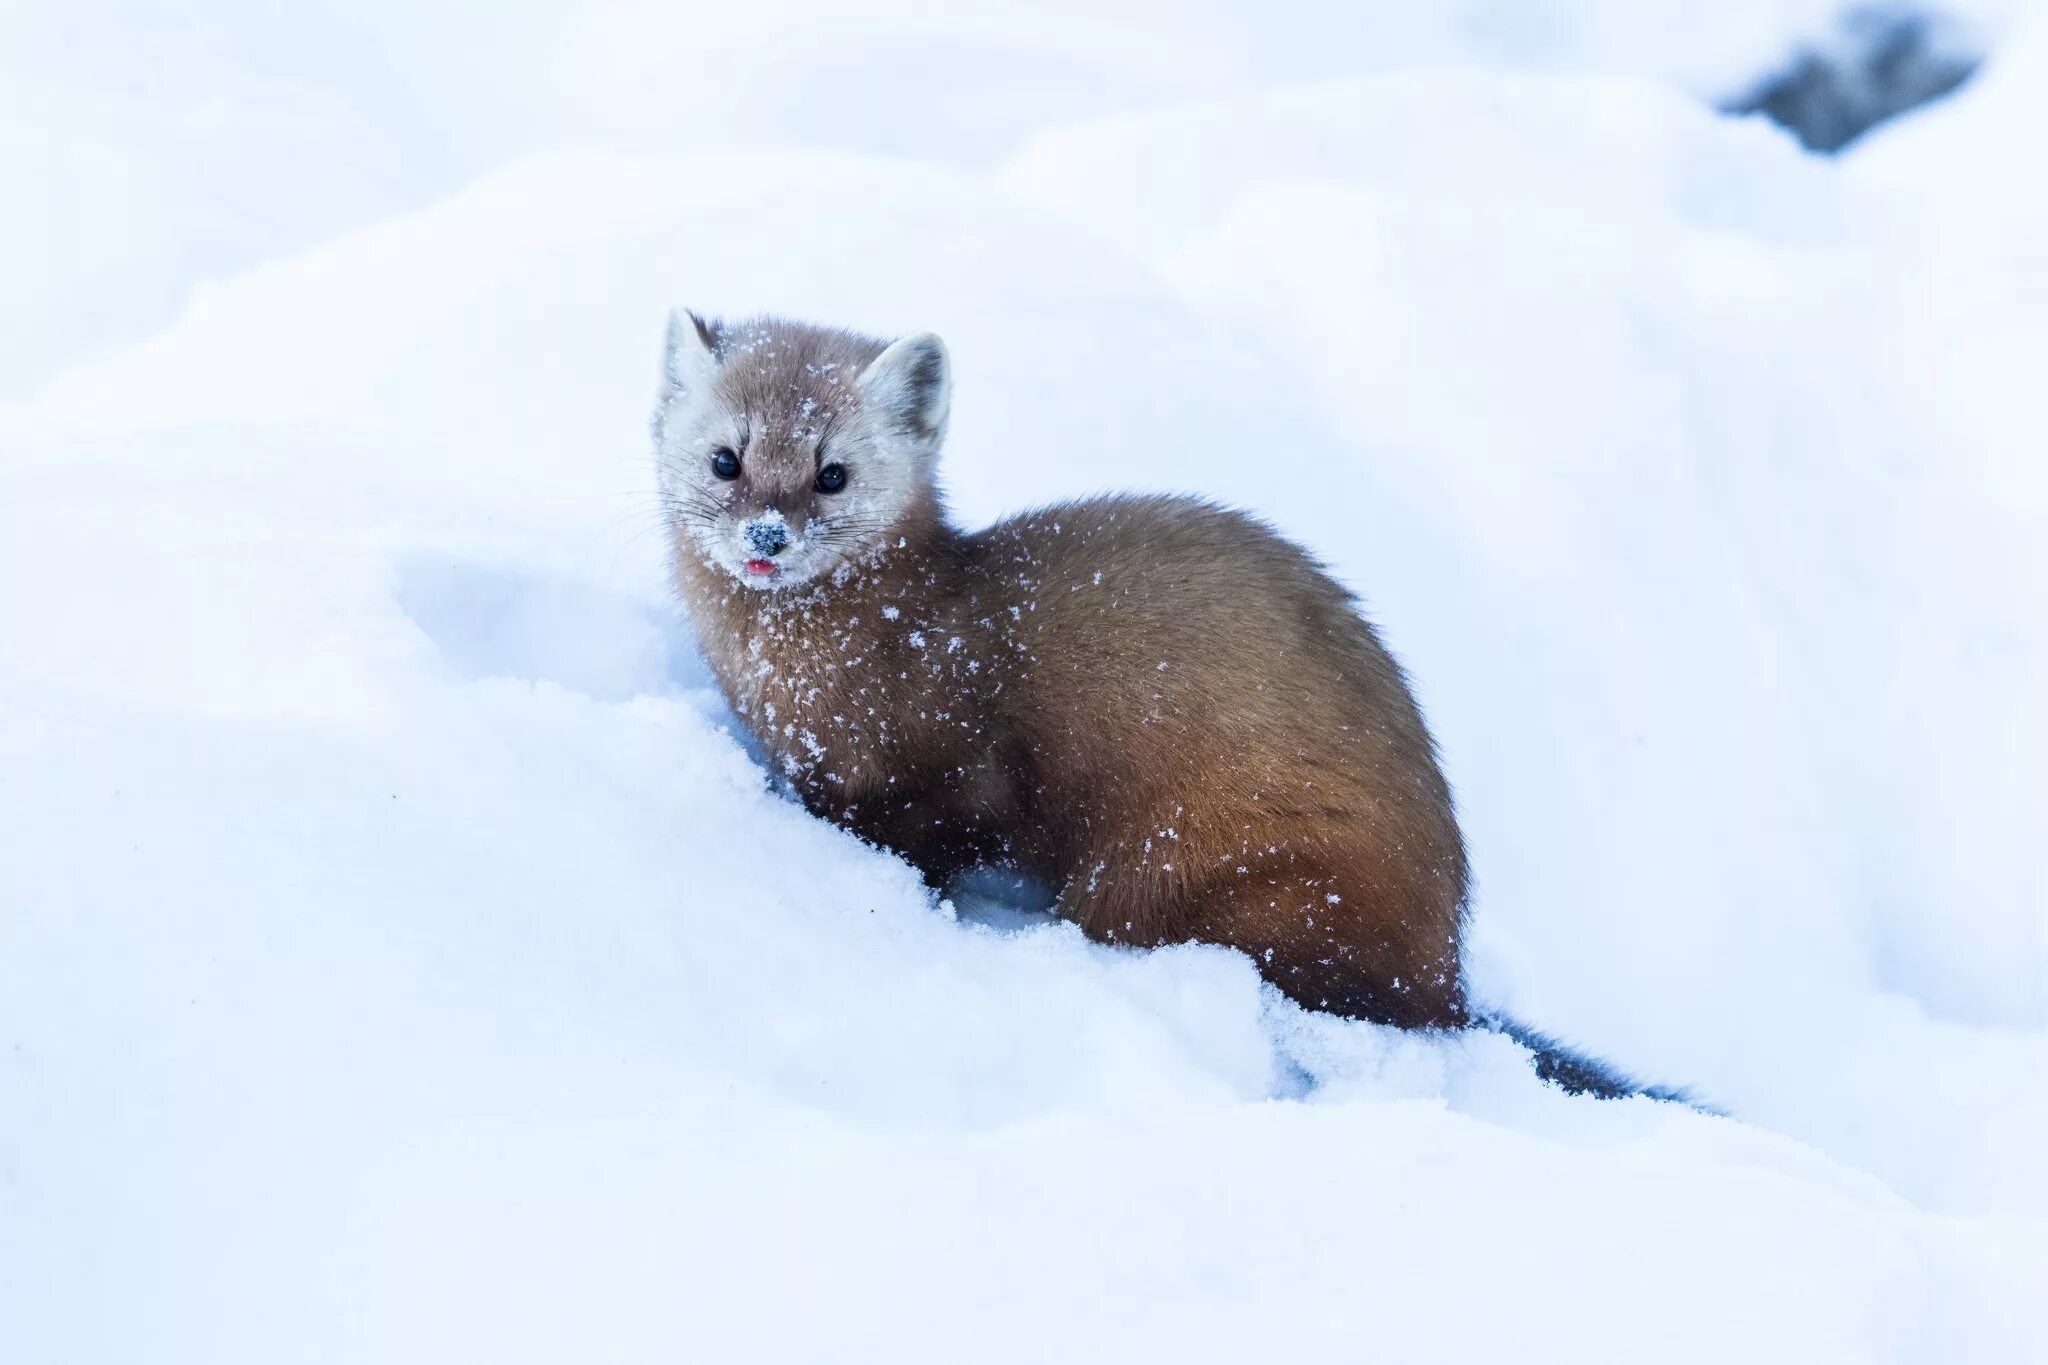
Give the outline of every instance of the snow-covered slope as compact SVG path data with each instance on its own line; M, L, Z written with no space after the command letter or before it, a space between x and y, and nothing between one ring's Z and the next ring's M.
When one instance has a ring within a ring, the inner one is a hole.
M11 190L0 223L0 401L24 398L77 360L106 358L174 321L193 288L435 199L528 155L571 147L689 155L760 143L892 155L987 171L1050 122L1420 67L1625 75L1657 81L1709 102L1742 94L1805 47L1832 38L1846 0L1475 0L1419 5L1406 0L977 0L969 4L879 0L852 7L815 0L588 0L508 6L480 1L212 0L202 6L115 0L19 0L0 9L0 183ZM2037 7L2038 0L1943 0L1958 44L1991 45Z
M1384 61L1309 60L1295 81L1271 31L1207 6L1168 44L1169 19L1095 21L1079 6L948 26L903 16L771 49L799 74L848 53L957 71L929 137L902 91L875 97L889 136L848 134L795 80L758 95L723 66L700 96L724 122L701 146L633 136L642 96L695 78L651 37L607 124L584 78L500 133L518 161L433 203L434 177L394 181L372 224L206 289L174 325L0 413L0 1360L1240 1359L1289 1352L1414 1359L2031 1360L2048 1333L2048 798L2037 693L2048 672L2048 505L2037 382L2048 353L2048 193L2025 167L2047 110L2048 30L2017 34L1963 96L1822 163L1759 124L1718 119L1645 58L1595 60L1623 6L1572 11L1575 56L1510 75L1470 52L1530 38L1489 7ZM1691 1084L1734 1116L1562 1097L1502 1038L1420 1039L1304 1014L1262 992L1249 961L1214 948L1113 952L987 897L936 905L907 868L776 799L735 735L667 598L644 426L668 302L944 333L959 371L946 478L962 519L1107 487L1186 488L1250 505L1314 547L1370 601L1441 734L1475 848L1478 993L1652 1077ZM652 10L602 12L574 43L499 32L565 65L671 21ZM1052 50L1072 70L1153 71L1094 101L996 63ZM1714 40L1734 53L1790 13L1740 6ZM457 8L386 64L463 43ZM375 63L343 45L325 59L367 90ZM415 121L445 131L464 103L450 93ZM749 107L771 145L731 145Z

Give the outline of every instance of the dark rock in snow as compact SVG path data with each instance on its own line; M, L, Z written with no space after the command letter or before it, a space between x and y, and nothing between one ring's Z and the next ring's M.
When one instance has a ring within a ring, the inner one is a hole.
M1953 91L1969 79L1980 63L1949 22L1937 15L1889 5L1856 8L1844 16L1834 42L1802 51L1784 68L1723 107L1733 114L1762 113L1792 132L1811 150L1830 154L1840 150L1877 124Z

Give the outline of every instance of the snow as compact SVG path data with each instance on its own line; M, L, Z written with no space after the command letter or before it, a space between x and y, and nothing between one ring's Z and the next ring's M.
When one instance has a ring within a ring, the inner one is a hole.
M2048 188L2031 167L2048 102L2048 21L2020 4L1971 6L1992 56L1970 87L1825 161L1709 105L1833 19L1833 4L1162 7L1131 2L937 14L912 4L720 13L619 3L484 22L471 6L223 8L211 18L17 6L0 93L0 169L61 188L0 227L13 327L0 359L0 1129L0 1360L1237 1359L1293 1351L1433 1359L2033 1360L2048 1341L2048 721L2048 496L2038 379L2048 355ZM1563 1097L1503 1037L1416 1038L1299 1012L1263 991L1247 958L1194 945L1145 954L1090 945L996 874L938 901L909 870L783 800L711 686L669 597L646 427L670 304L943 335L957 383L943 476L963 521L1106 488L1170 488L1245 504L1312 547L1369 602L1439 732L1473 848L1475 994L1651 1079L1689 1085L1731 1115Z

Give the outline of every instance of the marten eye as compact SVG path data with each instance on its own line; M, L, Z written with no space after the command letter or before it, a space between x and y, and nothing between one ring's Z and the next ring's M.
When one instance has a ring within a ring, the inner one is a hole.
M848 475L843 465L835 462L824 465L819 471L816 477L816 487L819 492L829 494L841 491L848 483Z
M712 471L717 478L724 480L731 480L739 477L741 466L739 458L735 452L725 447L714 452L711 462Z

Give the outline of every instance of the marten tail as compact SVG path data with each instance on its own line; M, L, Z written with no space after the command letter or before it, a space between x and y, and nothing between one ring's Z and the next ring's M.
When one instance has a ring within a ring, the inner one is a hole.
M1480 1012L1473 1017L1473 1025L1504 1036L1530 1050L1538 1077L1572 1094L1583 1094L1602 1099L1619 1099L1639 1096L1684 1105L1710 1113L1719 1113L1681 1088L1644 1084L1622 1073L1604 1061L1573 1050L1547 1035L1504 1014Z

